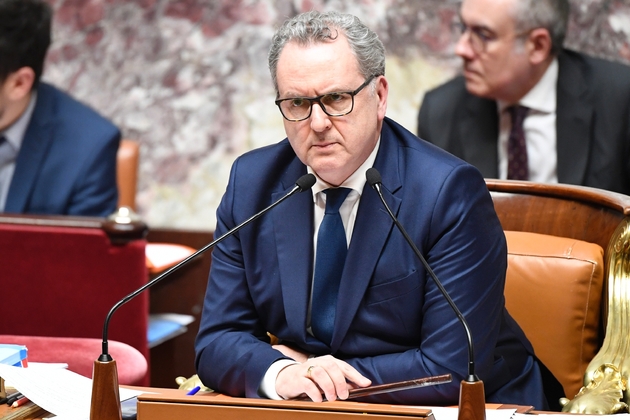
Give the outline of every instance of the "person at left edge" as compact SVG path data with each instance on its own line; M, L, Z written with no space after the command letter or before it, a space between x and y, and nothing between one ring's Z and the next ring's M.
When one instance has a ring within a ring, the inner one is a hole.
M96 216L107 216L116 210L118 198L116 179L116 157L121 135L117 127L90 108L54 87L40 81L48 48L50 44L52 9L44 0L0 0L0 144L0 211L11 213Z
M383 207L376 193L366 184L365 171L372 166L382 174L384 197L470 324L475 346L476 373L484 382L487 401L546 407L539 368L527 338L505 309L503 295L507 261L505 238L484 180L476 168L417 137L386 116L388 85L385 75L385 51L377 35L353 15L311 12L289 19L274 36L268 60L288 138L276 144L243 154L233 164L227 189L217 211L217 237L272 203L292 188L297 178L310 171L318 178L311 193L298 194L215 246L196 346L196 368L203 385L233 396L291 398L304 393L315 401L345 399L351 387L382 384L447 373L453 374L453 383L365 397L372 402L455 406L459 398L459 383L467 374L468 354L465 333L457 317ZM352 189L340 208L349 246L339 288L331 342L316 333L313 321L320 322L319 313L311 313L316 250L315 237L324 212L325 189L339 186ZM271 345L267 332L279 338L279 344Z

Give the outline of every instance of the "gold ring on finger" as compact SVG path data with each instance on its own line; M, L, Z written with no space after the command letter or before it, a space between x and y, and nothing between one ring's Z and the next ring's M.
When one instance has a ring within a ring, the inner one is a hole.
M308 367L306 374L306 375L310 380L312 377L312 369L313 369L317 366L312 365Z

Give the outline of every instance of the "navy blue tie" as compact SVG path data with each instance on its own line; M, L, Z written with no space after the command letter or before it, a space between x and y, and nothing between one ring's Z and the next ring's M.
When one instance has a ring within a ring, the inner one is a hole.
M339 286L347 253L346 235L339 209L351 190L346 188L325 189L326 199L326 207L324 216L318 232L315 270L311 312L311 328L315 337L330 345L332 339Z

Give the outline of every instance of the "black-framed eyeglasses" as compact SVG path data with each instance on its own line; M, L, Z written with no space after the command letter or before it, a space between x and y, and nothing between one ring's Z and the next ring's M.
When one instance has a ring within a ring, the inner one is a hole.
M370 77L360 86L356 90L347 92L333 92L313 97L300 97L277 99L275 103L286 120L294 122L301 121L309 118L312 112L312 107L313 103L317 103L328 116L335 117L347 115L354 109L354 97L374 79L376 75Z

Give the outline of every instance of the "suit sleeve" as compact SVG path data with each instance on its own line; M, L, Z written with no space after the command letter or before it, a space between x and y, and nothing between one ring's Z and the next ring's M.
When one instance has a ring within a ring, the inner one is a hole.
M196 355L195 363L198 375L206 386L232 396L259 398L258 390L266 371L274 361L287 358L270 346L267 331L262 324L257 311L247 279L243 246L241 242L241 235L237 233L220 242L213 250L211 267L200 326L195 345ZM236 180L239 164L238 159L232 168L227 189L217 210L217 225L214 238L220 237L243 220L234 216L234 209L239 208L236 197L241 198L252 194L244 193L237 194Z

